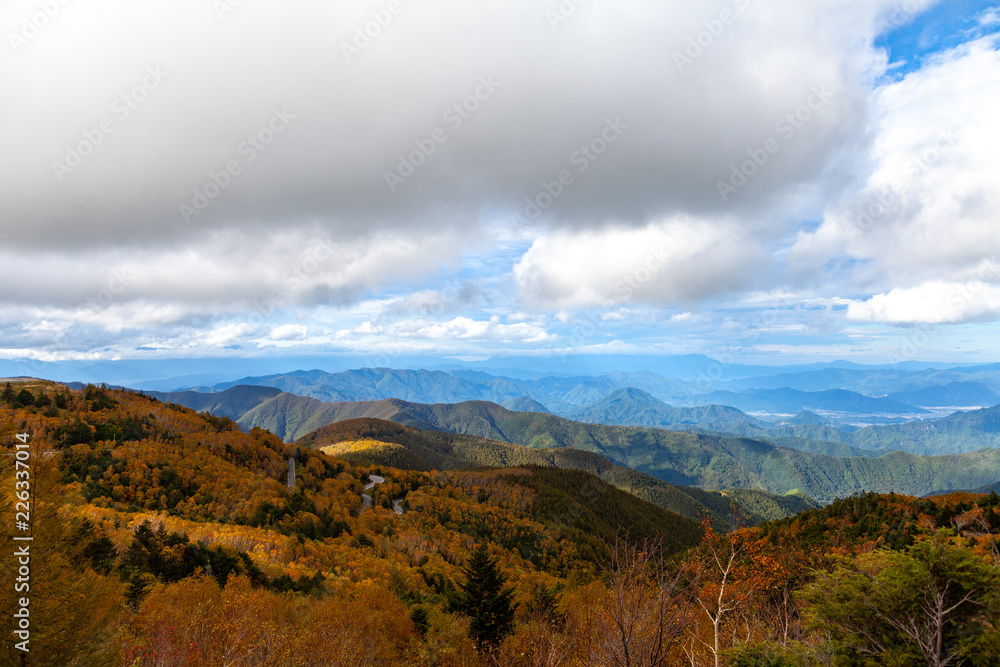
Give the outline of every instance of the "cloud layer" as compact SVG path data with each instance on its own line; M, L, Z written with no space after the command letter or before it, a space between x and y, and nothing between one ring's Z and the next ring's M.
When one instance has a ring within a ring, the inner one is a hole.
M828 208L821 225L816 231L801 234L791 254L795 263L821 280L826 278L821 270L840 255L865 264L856 276L862 289L913 288L933 279L1000 281L1000 276L982 268L985 262L997 263L1000 254L1000 164L996 159L1000 134L995 118L1000 116L1000 58L995 37L988 37L939 55L932 63L895 84L882 87L873 94L872 109L873 136L868 156L859 156L859 166L871 165L856 189L848 190L840 201Z
M403 2L386 26L383 3L347 5L304 0L283 6L246 4L220 18L208 3L184 0L156 9L121 0L105 0L82 7L67 6L0 67L10 101L1 130L6 151L0 169L5 217L15 222L9 243L27 246L99 246L193 237L215 228L321 221L339 234L362 235L375 228L469 225L493 213L516 214L563 170L572 171L576 182L544 213L569 226L617 220L640 225L675 209L724 210L715 183L772 134L778 121L804 103L818 85L831 92L822 109L741 194L747 205L773 197L817 170L864 113L863 81L876 56L863 47L881 3L825 1L805 7L791 1L769 4L724 0L696 5L642 1L585 5L554 26L545 6L524 0L505 3ZM16 32L17 19L38 10L32 2L12 6L5 27ZM618 140L601 148L608 119L620 125ZM185 225L180 205L193 207L207 199L209 204ZM385 173L400 172L406 180L390 191ZM675 54L697 55L680 69ZM358 42L360 53L345 56L344 47Z
M377 0L346 4L304 0L282 4L179 1L157 7L121 0L68 3L41 21L37 1L15 0L0 11L0 83L6 92L0 139L0 259L9 277L0 288L0 323L6 356L66 348L80 355L122 355L141 349L270 349L276 346L386 346L546 349L570 348L579 311L600 309L601 333L587 345L655 348L670 334L711 337L711 328L754 310L755 293L795 294L776 330L841 333L844 326L992 321L1000 317L992 301L1000 276L990 271L999 253L1000 58L993 37L975 37L894 81L886 79L888 58L874 40L935 4L864 0L568 3ZM978 303L950 303L949 290L974 286L983 297Z

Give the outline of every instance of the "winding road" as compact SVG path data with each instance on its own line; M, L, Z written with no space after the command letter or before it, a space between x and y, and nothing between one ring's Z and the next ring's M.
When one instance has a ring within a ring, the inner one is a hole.
M385 478L381 476L369 474L369 479L371 480L369 484L365 485L364 490L370 490L377 485L385 482ZM393 509L396 514L401 515L405 512L401 505L405 498L393 499ZM359 512L360 513L364 511L370 507L372 502L372 497L366 493L362 493L363 504Z

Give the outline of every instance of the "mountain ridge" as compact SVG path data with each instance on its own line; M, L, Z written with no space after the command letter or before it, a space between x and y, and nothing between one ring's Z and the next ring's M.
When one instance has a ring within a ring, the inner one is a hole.
M259 404L236 421L244 428L262 427L290 441L330 423L358 417L374 417L426 430L437 430L501 440L536 448L571 447L599 453L615 463L653 476L674 485L710 488L757 488L780 494L798 487L822 503L860 491L895 491L921 495L936 489L977 488L1000 479L1000 449L933 457L896 452L876 457L838 458L786 448L762 440L638 427L611 426L574 422L550 414L511 412L494 403L475 401L452 404L416 404L396 399L367 402L324 403L311 398L282 393Z
M694 520L709 516L717 527L728 530L734 523L729 498L741 490L715 492L672 485L650 476L613 463L599 454L571 448L554 448L540 449L473 436L423 430L375 418L359 418L337 422L323 427L295 441L294 445L311 448L348 461L423 470L454 470L481 467L510 467L526 465L582 470L647 501ZM737 504L742 509L742 520L752 524L786 516L817 506L816 501L806 496L786 497L750 489Z

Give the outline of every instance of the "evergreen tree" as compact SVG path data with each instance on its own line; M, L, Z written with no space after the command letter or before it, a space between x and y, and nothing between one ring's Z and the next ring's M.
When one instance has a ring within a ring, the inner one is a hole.
M410 617L418 633L422 636L426 634L429 626L429 617L426 609L422 606L417 605L411 610Z
M2 401L8 405L12 405L14 401L15 397L12 386L11 386L10 382L7 382L3 390L2 395Z
M83 555L97 572L106 575L112 571L115 565L117 558L117 550L113 542L107 536L102 536L90 542L83 550Z
M470 631L472 638L487 644L496 644L512 630L514 611L512 589L505 588L507 581L497 567L497 561L491 558L484 541L471 555L462 570L467 580L460 587L459 609L470 616L472 620Z
M39 393L34 400L34 406L41 408L49 406L51 403L51 399L45 394L43 390L39 389Z
M13 403L14 408L34 406L35 396L29 391L26 389L20 391L17 395Z
M130 609L137 611L146 595L155 583L156 579L152 574L147 573L133 575L129 580L125 588L125 599Z

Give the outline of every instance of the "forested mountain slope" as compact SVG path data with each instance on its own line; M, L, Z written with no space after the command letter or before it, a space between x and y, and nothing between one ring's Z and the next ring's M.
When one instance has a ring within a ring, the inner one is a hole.
M468 436L424 432L377 420L343 421L304 439L313 447L340 449L348 460L283 441L262 429L243 432L232 421L131 393L89 386L75 393L53 383L30 381L0 393L0 444L11 456L0 457L0 507L12 518L17 502L30 502L31 526L0 521L0 540L31 534L30 592L0 591L0 612L11 619L30 594L31 664L151 667L229 664L249 667L534 666L606 665L624 653L656 657L660 666L709 665L901 664L939 664L942 650L961 650L971 664L990 665L999 641L1000 496L962 493L928 499L897 495L858 494L819 509L723 535L624 492L584 470L518 464L506 457L539 455L601 461L581 451L531 450ZM368 454L466 466L482 455L509 466L428 472L362 462ZM470 406L460 412L515 432L498 406ZM942 643L921 643L907 632L907 622L940 625ZM718 498L753 505L763 498L755 491L727 491ZM919 603L939 598L948 604L945 617L931 615ZM10 640L0 648L3 664L18 664L21 655ZM449 409L423 405L415 419L441 419ZM18 560L0 558L0 577L13 582ZM535 434L545 439L574 428L555 421ZM363 510L361 492L374 481L371 506ZM290 457L297 471L292 487L286 483ZM608 435L584 430L599 444ZM690 488L692 499L712 495ZM401 497L404 513L389 509Z
M727 530L734 524L751 525L767 520L791 515L816 506L816 502L803 494L781 496L761 491L719 492L670 485L654 477L617 465L594 453L568 448L537 449L484 438L433 431L425 431L378 419L364 418L338 422L322 428L296 441L295 445L318 449L344 460L361 463L370 463L417 470L442 470L529 465L586 471L617 487L664 508L696 520L710 516L717 528Z
M426 430L440 430L495 439L536 448L567 447L601 454L613 462L653 476L671 484L716 489L738 488L759 489L779 494L797 489L822 502L864 491L895 492L922 495L937 490L977 488L1000 479L1000 450L990 449L977 452L939 456L921 456L898 451L875 457L838 458L795 450L752 439L641 428L579 423L546 414L512 412L489 402L426 405L408 403L394 399L374 402L322 403L306 398L282 394L254 408L239 421L246 428L257 426L285 434L307 433L329 423L360 417L374 417Z

